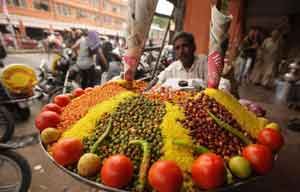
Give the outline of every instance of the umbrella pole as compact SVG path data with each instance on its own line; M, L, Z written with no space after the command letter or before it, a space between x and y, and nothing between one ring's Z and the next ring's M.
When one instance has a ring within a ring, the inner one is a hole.
M159 53L158 60L157 58L156 63L154 69L152 73L151 80L154 79L157 74L156 74L158 67L161 57L163 48L164 48L166 39L169 31L170 29L171 21L173 17L174 12L175 8L174 10L173 8L171 16L169 19L169 20L166 31L164 35L164 36L161 48Z

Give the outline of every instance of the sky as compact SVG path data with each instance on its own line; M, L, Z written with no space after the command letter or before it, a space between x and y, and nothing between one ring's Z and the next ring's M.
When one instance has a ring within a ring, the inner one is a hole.
M171 15L173 7L173 4L172 4L166 0L159 0L156 11L157 12L162 14Z

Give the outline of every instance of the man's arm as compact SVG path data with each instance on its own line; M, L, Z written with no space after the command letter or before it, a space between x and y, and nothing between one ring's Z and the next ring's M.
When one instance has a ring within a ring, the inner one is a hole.
M98 48L98 50L96 56L96 64L101 66L101 70L102 69L105 71L109 70L108 69L108 64L107 60L104 55L102 49L103 48Z

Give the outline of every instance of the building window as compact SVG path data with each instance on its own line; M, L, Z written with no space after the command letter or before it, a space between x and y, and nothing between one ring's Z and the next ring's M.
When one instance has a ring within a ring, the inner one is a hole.
M55 10L56 14L63 16L72 16L73 8L70 7L62 4L55 4Z
M7 3L8 1L8 5L10 5L18 7L26 7L26 0L8 0Z
M33 3L33 7L38 10L45 11L50 11L49 2L48 0L34 0Z
M77 9L76 16L78 18L88 18L89 17L89 13L83 10L79 9Z
M118 9L116 7L112 7L112 12L118 12Z
M109 24L113 23L112 22L112 17L110 16L104 16L103 18L103 22Z
M100 0L89 0L90 7L91 6L95 8L99 8L100 4Z
M68 8L65 6L62 7L63 14L64 16L68 16L69 15Z

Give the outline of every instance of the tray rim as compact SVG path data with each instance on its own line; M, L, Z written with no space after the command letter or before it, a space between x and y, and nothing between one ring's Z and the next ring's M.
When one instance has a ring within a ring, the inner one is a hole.
M58 164L48 152L45 148L42 142L40 136L39 138L39 143L43 151L48 157L51 161L53 163L61 170L68 174L78 181L86 184L92 187L94 187L101 190L104 190L104 192L131 192L124 190L110 187L102 184L88 179L77 174ZM214 192L218 192L231 190L240 186L253 182L257 181L257 180L265 177L266 176L256 175L245 180L241 180L232 184L225 184L225 186L221 187L211 190L205 190L198 188L197 192L209 192L207 191ZM278 156L277 153L274 157L274 160L275 162Z

